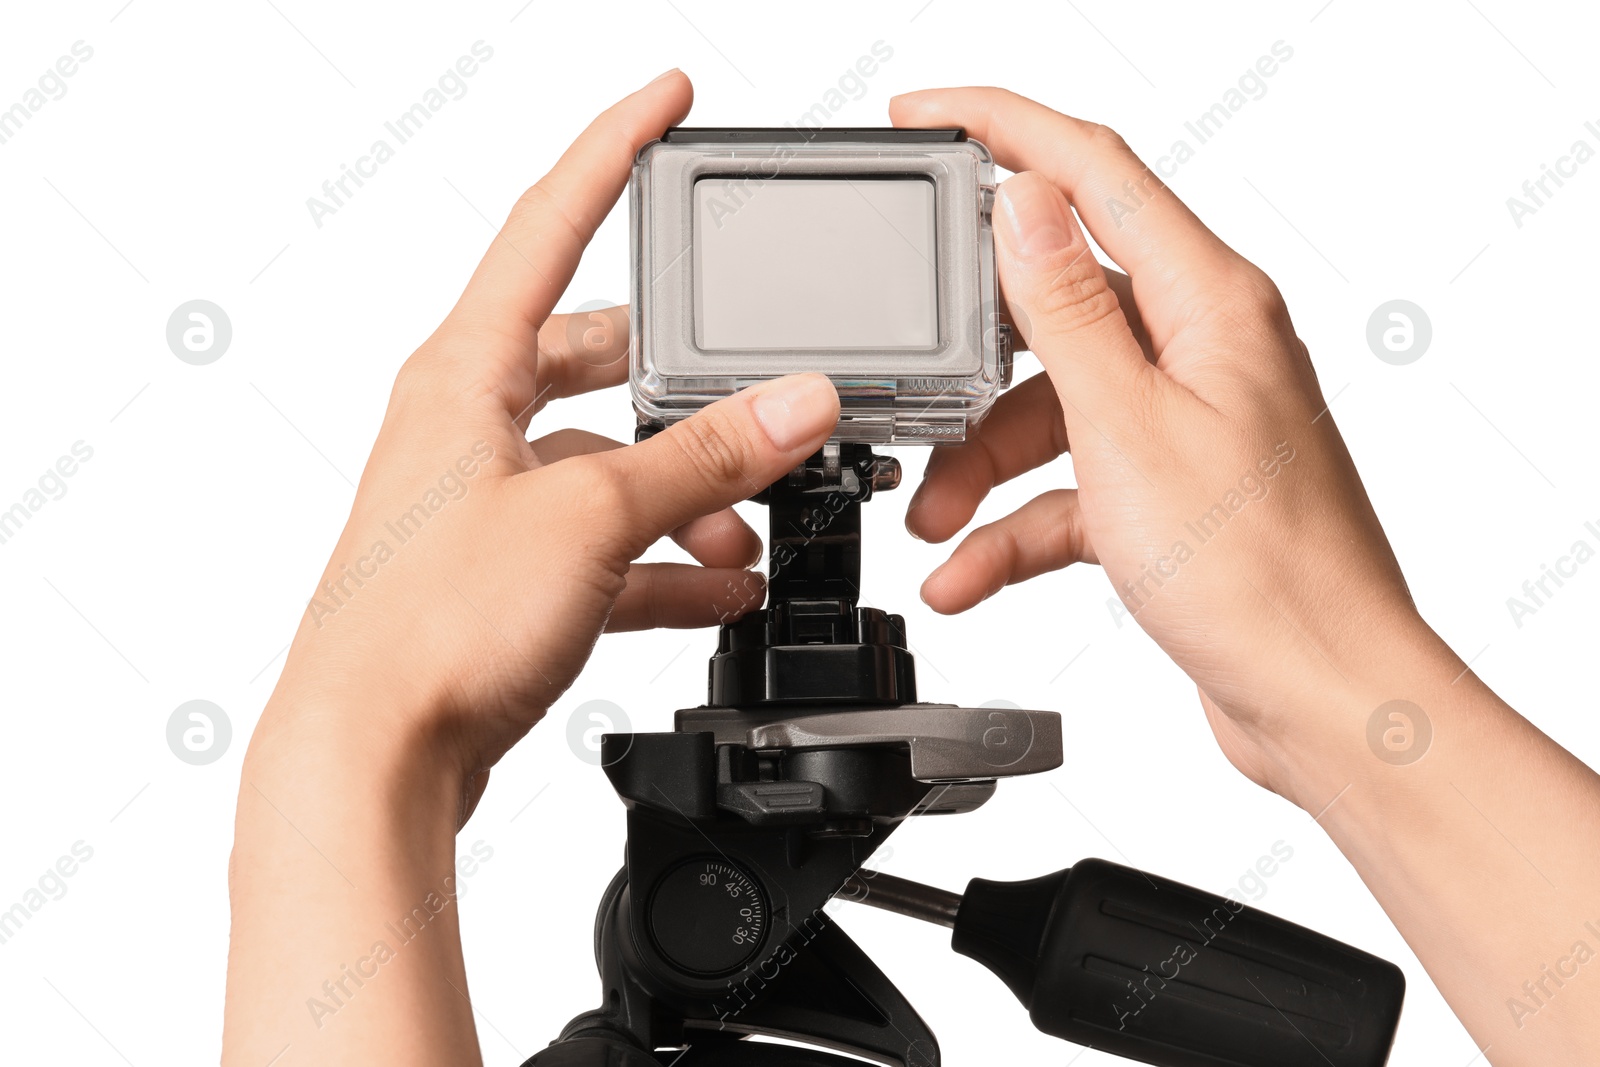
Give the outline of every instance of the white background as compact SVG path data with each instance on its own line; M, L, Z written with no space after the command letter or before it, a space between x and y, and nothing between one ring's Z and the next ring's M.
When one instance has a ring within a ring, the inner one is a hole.
M0 952L0 1057L9 1062L147 1065L214 1061L219 1044L227 931L226 868L240 756L349 503L397 366L439 321L515 196L612 100L677 64L697 82L697 125L794 122L880 39L894 52L834 123L880 125L893 92L943 84L996 83L1114 126L1152 159L1280 39L1294 55L1171 182L1205 220L1279 281L1425 615L1492 686L1578 756L1600 764L1593 669L1600 563L1590 564L1518 628L1505 602L1600 520L1594 468L1596 160L1518 228L1505 202L1600 119L1592 50L1600 24L1582 5L1348 0L1209 4L748 3L315 5L302 0L9 5L0 39L0 107L9 107L79 39L95 54L0 152L0 353L0 508L11 506L80 439L94 455L0 552L4 668L0 909L14 904L80 839L94 855ZM902 533L905 490L868 508L867 598L907 615L925 699L1057 709L1066 717L1064 768L1005 786L984 810L955 820L918 820L895 836L883 868L959 890L968 877L1027 878L1096 854L1225 892L1281 839L1294 855L1267 883L1260 905L1401 963L1411 986L1394 1064L1467 1065L1477 1052L1361 882L1306 815L1243 780L1216 751L1187 681L1135 627L1112 624L1103 575L1089 567L1007 591L961 618L937 619L916 598L916 584L945 554ZM710 632L608 636L574 689L502 767L460 842L493 847L462 900L469 971L489 1063L519 1064L597 997L589 944L592 906L622 856L622 805L563 738L570 711L588 699L614 700L640 729L669 729L672 710L702 701ZM930 927L841 905L844 922L938 1030L949 1064L1113 1062L1036 1034L1007 990ZM304 204L480 39L495 54L427 127L319 229ZM1421 304L1434 324L1431 350L1409 367L1380 363L1364 341L1368 314L1397 296ZM167 316L194 297L218 302L233 322L233 346L211 366L182 364L165 344ZM180 763L164 740L172 709L195 697L217 702L233 721L232 747L208 767ZM620 209L601 230L564 305L626 298L626 218ZM573 424L624 437L633 422L624 393L615 391L550 410L541 429ZM1064 463L995 495L983 519L1071 476ZM913 479L923 456L901 450Z

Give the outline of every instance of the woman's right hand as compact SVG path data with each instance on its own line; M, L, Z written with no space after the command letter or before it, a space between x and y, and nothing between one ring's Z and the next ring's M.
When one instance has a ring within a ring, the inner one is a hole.
M1361 671L1393 648L1428 649L1441 672L1461 667L1420 619L1276 286L1202 224L1114 132L998 89L947 89L897 96L890 113L900 126L960 126L990 148L999 164L1017 173L1000 187L994 214L1001 287L1015 324L1046 370L1004 395L973 439L936 450L908 513L908 528L924 540L943 542L965 527L990 488L1070 451L1078 488L1054 490L969 535L923 585L924 600L941 613L962 612L1011 583L1081 561L1103 565L1127 616L1137 621L1195 681L1217 739L1230 760L1252 779L1315 811L1344 780L1320 782L1297 763L1351 748L1366 727L1350 720L1387 699L1366 693ZM1127 271L1126 277L1100 267L1072 210L1101 248Z

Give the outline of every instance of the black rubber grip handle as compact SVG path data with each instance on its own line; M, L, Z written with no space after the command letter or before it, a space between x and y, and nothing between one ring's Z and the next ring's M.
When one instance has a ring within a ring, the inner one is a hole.
M1388 1060L1404 997L1404 977L1396 965L1329 937L1226 898L1103 860L1085 859L1070 869L1027 882L1001 883L973 879L957 915L952 947L992 968L1022 1000L1038 1030L1064 1039L1162 1067L1380 1067Z

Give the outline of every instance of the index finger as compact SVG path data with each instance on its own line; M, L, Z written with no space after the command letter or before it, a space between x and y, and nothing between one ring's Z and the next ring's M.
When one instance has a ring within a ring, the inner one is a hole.
M1187 298L1214 279L1215 272L1244 264L1242 259L1205 226L1115 132L1106 127L1061 114L1025 97L997 88L949 88L908 93L891 99L890 116L896 126L959 126L990 149L998 165L1015 172L1031 170L1044 174L1069 200L1095 241L1132 276L1135 299L1159 350L1175 330Z

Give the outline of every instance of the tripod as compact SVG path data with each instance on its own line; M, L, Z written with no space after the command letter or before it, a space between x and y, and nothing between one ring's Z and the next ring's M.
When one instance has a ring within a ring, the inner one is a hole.
M938 1041L907 1000L823 908L836 895L951 928L953 948L986 964L1011 988L1046 1032L1145 1062L1180 1067L1375 1067L1386 1061L1403 998L1403 977L1393 964L1228 899L1097 859L1021 884L974 879L961 896L861 868L895 828L911 816L968 813L992 796L999 778L1052 770L1062 763L1060 717L1050 712L919 703L902 617L859 605L861 506L874 492L898 485L899 465L856 443L832 443L757 498L770 507L769 605L721 627L705 707L678 711L673 732L604 735L601 763L628 810L626 862L601 899L594 934L604 1000L523 1067L842 1067L853 1062L838 1051L897 1067L939 1067ZM798 1040L805 1048L746 1040L752 1034Z

